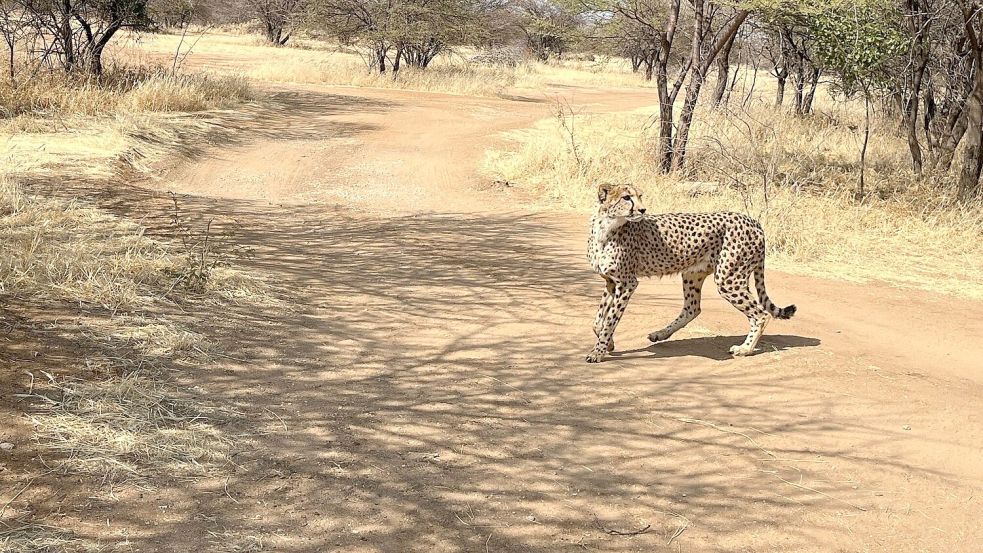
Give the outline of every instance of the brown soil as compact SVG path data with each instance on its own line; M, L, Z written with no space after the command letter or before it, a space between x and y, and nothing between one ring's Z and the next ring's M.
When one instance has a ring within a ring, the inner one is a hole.
M644 281L618 331L618 353L598 366L582 362L593 341L590 325L602 285L585 263L586 216L523 209L511 189L499 189L474 175L479 158L503 130L527 126L550 112L544 95L492 100L396 91L296 86L275 91L271 107L242 124L232 143L209 147L192 161L176 164L150 191L117 191L114 206L138 218L167 204L152 192L173 189L198 217L238 222L237 241L254 249L254 258L241 263L269 278L286 306L205 313L199 328L227 354L204 366L174 369L177 382L241 413L225 422L227 435L240 436L233 465L220 477L187 481L154 481L150 488L117 490L114 499L94 499L100 484L60 475L42 475L29 495L35 511L89 539L132 551L447 552L472 551L978 551L982 546L983 463L980 406L983 395L983 304L935 294L769 273L769 293L779 304L797 303L796 319L771 323L758 356L731 360L727 348L743 339L747 321L708 288L701 318L671 341L649 346L644 335L676 316L682 297L676 279ZM571 89L560 92L583 111L626 110L653 102L652 93ZM6 470L31 460L33 444L21 442ZM28 425L18 418L0 437L29 435Z

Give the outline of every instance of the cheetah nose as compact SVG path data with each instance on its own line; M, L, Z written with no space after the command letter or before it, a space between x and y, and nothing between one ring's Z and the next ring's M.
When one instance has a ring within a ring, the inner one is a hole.
M646 208L640 208L638 209L639 213L644 214L646 212Z

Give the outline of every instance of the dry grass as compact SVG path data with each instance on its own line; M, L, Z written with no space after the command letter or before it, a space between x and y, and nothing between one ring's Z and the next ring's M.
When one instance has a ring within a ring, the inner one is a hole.
M52 527L27 521L13 520L5 522L0 522L0 553L95 553L102 550L98 545L79 538L71 534Z
M187 282L186 274L193 269L190 254L183 255L172 247L146 237L144 227L79 203L26 195L5 180L0 180L0 293L11 296L102 307L113 312L149 306ZM203 288L195 290L229 298L261 298L264 294L263 282L226 267L216 267L209 273Z
M166 289L172 279L167 275L178 270L180 259L167 251L163 245L144 236L142 227L76 203L47 199L26 195L9 183L0 182L0 269L0 293L59 301L98 305L113 311L153 303L161 289Z
M229 441L207 422L202 406L176 399L165 379L146 369L175 358L198 354L207 348L202 336L158 314L167 303L167 295L181 293L187 257L174 247L146 237L143 227L79 203L26 195L10 184L0 184L0 292L7 298L18 297L42 313L56 313L70 305L88 305L109 310L107 317L81 317L70 332L72 339L106 351L87 354L84 366L61 368L67 374L83 369L113 376L102 380L59 382L51 378L47 387L54 390L31 417L36 427L36 438L47 448L62 454L61 466L77 472L101 475L107 482L159 474L197 475L223 464ZM262 297L261 282L225 267L208 278L203 289L194 292L204 302L210 297Z
M231 440L210 417L221 417L199 393L176 388L163 368L192 358L199 366L207 361L208 344L203 336L164 312L178 311L175 300L181 300L180 320L194 319L191 310L226 302L271 303L264 282L229 265L236 252L229 228L205 243L202 230L175 219L171 242L150 238L143 226L103 210L83 200L69 200L62 185L87 187L117 180L121 166L132 172L152 169L157 162L210 133L214 117L186 113L233 107L255 96L242 76L183 74L145 66L132 69L112 69L99 79L52 73L0 83L0 135L5 145L0 173L0 297L18 313L26 328L44 327L38 337L50 351L60 352L45 369L32 369L28 403L42 460L59 472L97 476L105 487L91 494L109 493L121 482L149 482L158 477L194 478L216 473L226 466ZM0 519L0 551L93 551L99 547L38 520ZM53 196L25 192L20 181L32 182L31 190L53 190ZM7 513L27 512L12 504Z
M753 103L750 109L727 113L701 108L690 153L690 166L685 174L659 175L653 161L656 141L653 110L603 115L567 115L541 121L533 128L510 134L516 148L507 152L489 152L482 169L491 177L515 183L535 194L543 203L585 211L592 208L597 181L624 181L641 183L652 212L731 210L746 212L762 220L769 237L770 262L786 269L860 281L874 279L983 299L983 283L977 277L983 270L983 213L977 205L958 209L936 183L912 181L903 144L894 136L889 122L878 122L868 156L868 185L874 193L861 204L852 199L858 172L858 118L863 117L856 106L837 104L824 97L817 116L806 118L776 112L764 101ZM717 190L709 194L691 194L693 180L713 183Z
M317 52L292 53L288 60L271 61L260 64L248 72L249 78L266 81L309 83L363 87L390 88L449 93L473 96L493 96L501 93L514 84L516 79L515 70L511 68L472 66L451 63L437 64L424 70L411 67L402 68L395 78L390 74L382 74L368 69L358 57L350 54L325 54Z
M165 476L197 477L216 471L226 462L230 440L207 419L212 413L199 397L177 392L160 368L193 356L201 363L208 346L202 335L163 315L179 297L185 308L225 302L264 302L269 298L265 283L228 265L230 236L214 237L202 263L201 231L175 222L173 242L149 238L144 227L82 201L25 193L17 181L46 182L59 191L59 180L71 180L70 184L111 182L122 165L132 170L146 169L193 138L205 136L200 117L184 117L183 112L232 106L253 96L243 78L170 75L162 70L115 70L99 81L50 74L30 83L0 86L0 100L6 115L4 163L0 173L0 296L21 307L28 318L48 321L46 327L80 349L68 352L45 382L31 383L35 437L61 471L99 476L111 495L115 483ZM87 545L67 534L32 523L0 530L0 551L83 550ZM59 322L67 315L73 323L66 327Z
M51 382L58 398L31 417L36 431L36 439L49 449L61 453L60 466L78 472L100 475L105 483L116 483L153 476L202 476L226 463L231 440L215 427L200 405L190 400L180 400L154 374L135 372L124 376L95 382L77 381L65 383Z
M516 88L538 88L556 85L574 85L613 88L655 87L654 81L645 81L643 73L632 73L628 61L621 58L608 58L603 57L593 60L562 59L547 62L529 61L520 65L517 70Z
M476 52L465 50L439 56L426 71L404 66L396 77L375 71L368 53L317 40L297 40L286 48L275 48L264 42L261 37L234 32L208 32L183 38L191 53L185 59L189 65L228 74L244 74L253 80L269 82L284 82L401 89L479 96L495 96L514 88L538 88L555 85L582 85L608 87L634 87L651 86L640 74L632 73L626 60L614 58L599 58L595 60L564 59L545 63L526 59L515 67L475 64L467 61ZM118 53L121 58L137 64L158 63L173 57L182 38L176 35L145 36L121 48Z
M132 68L110 68L100 78L45 71L35 75L26 74L15 83L7 79L0 80L0 117L10 119L25 115L40 117L71 117L144 112L190 112L232 106L253 98L253 93L243 78L235 76L209 76L198 74L174 74L164 68L147 66Z

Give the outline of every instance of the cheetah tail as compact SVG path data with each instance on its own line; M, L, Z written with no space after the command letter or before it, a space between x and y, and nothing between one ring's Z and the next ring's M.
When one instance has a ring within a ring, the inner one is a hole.
M754 277L756 290L760 305L767 312L777 319L790 319L796 312L796 306L792 305L782 308L775 305L768 297L766 291L764 277L764 269L763 264L754 270Z

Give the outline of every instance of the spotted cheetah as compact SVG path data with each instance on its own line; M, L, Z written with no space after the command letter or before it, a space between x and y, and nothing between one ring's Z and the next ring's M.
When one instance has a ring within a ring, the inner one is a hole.
M664 328L647 336L653 342L665 341L699 315L702 284L712 272L720 294L750 319L751 330L744 342L729 349L734 356L744 356L752 353L770 317L786 320L795 314L795 305L779 308L772 303L766 293L764 279L765 239L763 230L758 222L746 215L726 212L646 215L640 191L635 186L601 184L598 190L598 204L591 221L591 232L588 244L588 258L593 269L605 279L606 287L594 324L597 343L585 360L594 364L614 349L613 335L641 276L660 276L681 273L685 300L680 315ZM753 273L758 299L752 297L748 281Z

